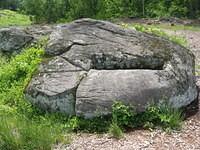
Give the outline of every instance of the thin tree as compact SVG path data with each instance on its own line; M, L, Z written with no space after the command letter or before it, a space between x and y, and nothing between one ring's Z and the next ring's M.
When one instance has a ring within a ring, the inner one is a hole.
M142 0L143 10L143 18L145 15L145 0Z

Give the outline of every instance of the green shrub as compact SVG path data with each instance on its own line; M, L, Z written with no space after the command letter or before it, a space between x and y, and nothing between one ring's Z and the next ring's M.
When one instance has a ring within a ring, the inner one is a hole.
M184 38L174 35L170 35L161 30L151 29L150 28L150 32L154 33L155 34L160 36L165 37L174 42L175 43L176 43L185 47L187 46L187 40Z
M125 127L129 127L132 120L132 118L136 115L133 112L133 108L132 106L128 106L124 105L120 102L115 101L112 107L112 118L115 123L120 127L122 128Z
M14 57L7 63L3 65L0 66L0 104L7 104L11 106L20 106L20 103L24 103L23 98L23 92L30 79L37 69L41 61L41 57L44 53L45 52L41 49L31 48L24 50L21 54Z
M173 26L165 25L154 25L152 26L148 26L148 28L153 28L153 29L157 28L158 30L158 28L169 29L174 31L183 30L196 31L200 31L200 28L197 26L191 26L177 25Z
M142 26L137 25L136 27L135 25L135 29L138 31L145 31L150 32L155 34L166 38L174 42L175 43L176 43L183 46L187 46L187 40L184 38L178 36L172 35L170 35L161 30L157 29L150 28Z

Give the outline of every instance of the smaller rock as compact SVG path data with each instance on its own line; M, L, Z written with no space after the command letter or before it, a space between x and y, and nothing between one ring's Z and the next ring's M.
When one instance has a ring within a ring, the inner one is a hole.
M22 29L13 27L8 27L10 28L4 28L0 29L0 52L5 53L18 53L28 44L34 39L33 36L27 33Z

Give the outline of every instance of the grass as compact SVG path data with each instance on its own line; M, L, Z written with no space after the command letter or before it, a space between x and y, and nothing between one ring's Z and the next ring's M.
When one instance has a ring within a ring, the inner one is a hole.
M28 119L22 116L7 114L6 116L4 112L3 116L0 116L0 141L1 139L0 145L0 149L3 150L22 150L20 149L27 150L35 150L33 149L42 150L51 150L53 147L53 143L57 143L65 141L66 143L69 138L63 137L65 136L59 136L62 134L62 130L55 125L56 124L52 125L51 122L45 121L41 122L43 121L38 122L31 120L26 120Z
M0 10L0 14L3 14L1 15L0 16L0 28L10 26L23 26L31 24L33 22L31 22L29 17L25 15L20 14L16 12L9 10Z
M188 44L186 39L185 38L174 35L170 35L161 30L155 29L149 29L149 31L160 36L167 38L175 43L179 44L185 47L187 47Z
M113 137L116 137L114 138L119 139L123 137L123 132L121 128L116 124L118 123L113 122L110 127L109 129L109 133L113 135Z
M186 39L182 37L174 35L172 35L168 34L161 30L156 28L154 28L147 26L143 26L137 25L133 26L129 24L119 24L122 26L126 28L128 28L139 31L151 32L152 33L166 38L173 42L183 46L186 47L187 47L188 44Z

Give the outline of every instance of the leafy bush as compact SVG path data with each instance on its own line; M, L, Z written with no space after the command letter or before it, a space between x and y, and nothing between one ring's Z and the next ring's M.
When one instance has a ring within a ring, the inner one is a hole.
M130 123L132 120L132 119L135 115L133 111L133 107L132 106L128 106L124 105L120 102L115 101L112 108L113 108L112 111L112 116L113 122L117 124L118 126L122 128L124 127L128 128L126 127L129 127Z
M30 48L23 51L22 54L18 55L17 56L12 58L9 62L5 64L0 66L0 97L1 99L0 104L7 104L11 106L13 105L18 106L22 103L23 96L23 92L30 79L37 69L41 61L41 57L44 53L45 52L41 49Z
M164 128L168 128L177 130L181 129L182 120L183 120L182 112L181 110L176 108L172 106L172 103L168 103L165 101L164 101L158 106L158 110L159 110L158 116L160 120L161 126L162 124Z
M185 47L187 46L187 40L184 38L178 36L166 34L164 31L160 30L153 29L149 29L149 31L160 36L165 37L174 42L175 43L176 43Z

